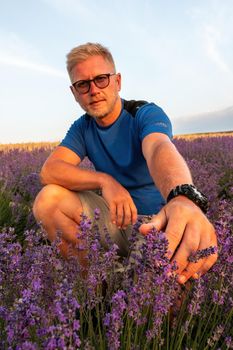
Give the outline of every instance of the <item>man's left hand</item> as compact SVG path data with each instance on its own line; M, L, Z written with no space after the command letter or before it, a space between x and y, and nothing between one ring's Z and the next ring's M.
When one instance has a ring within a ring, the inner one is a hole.
M140 226L139 230L143 235L147 235L153 227L159 231L164 231L169 243L168 251L168 255L171 261L176 261L178 268L176 272L178 276L178 282L182 284L186 282L191 277L198 278L210 269L217 259L217 252L200 259L196 262L190 262L189 259L195 252L203 250L210 247L217 247L217 239L214 227L200 209L190 200L183 196L178 196L165 205L158 214L153 216L151 222Z

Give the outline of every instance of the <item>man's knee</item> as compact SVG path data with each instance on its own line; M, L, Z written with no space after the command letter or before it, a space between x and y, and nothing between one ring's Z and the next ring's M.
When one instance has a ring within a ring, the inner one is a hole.
M61 186L53 184L49 184L44 187L39 193L36 198L33 207L33 213L35 217L38 222L43 222L49 219L53 219L56 213L60 213L68 217L76 222L80 221L80 215L82 212L82 205L77 192L72 191L65 188Z
M49 184L49 185L44 186L35 199L33 206L33 213L35 217L37 220L41 220L41 215L42 217L45 212L48 215L51 210L55 210L56 206L58 206L59 200L61 200L62 196L64 196L64 188L58 185L53 184Z

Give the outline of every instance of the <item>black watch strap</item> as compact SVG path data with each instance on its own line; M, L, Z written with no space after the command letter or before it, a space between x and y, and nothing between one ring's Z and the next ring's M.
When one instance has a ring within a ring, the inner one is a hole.
M207 212L208 208L208 201L207 197L194 186L195 185L189 184L183 184L177 186L173 189L170 192L167 198L167 202L179 195L181 195L185 196L192 201L205 213Z

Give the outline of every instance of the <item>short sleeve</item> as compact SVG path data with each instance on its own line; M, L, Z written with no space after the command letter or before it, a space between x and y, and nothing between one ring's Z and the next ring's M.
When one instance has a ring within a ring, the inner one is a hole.
M87 155L86 149L85 138L85 118L81 117L72 124L66 135L62 141L61 140L60 146L64 146L70 149L74 152L79 156L81 160Z
M140 108L137 113L136 117L138 121L139 133L139 137L141 141L149 134L154 133L154 132L166 134L171 140L172 138L172 127L171 122L167 115L166 114L160 107L153 103L148 103Z

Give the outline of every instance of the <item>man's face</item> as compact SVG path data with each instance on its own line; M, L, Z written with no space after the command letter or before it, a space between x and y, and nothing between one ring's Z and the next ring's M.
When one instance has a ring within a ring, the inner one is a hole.
M120 74L116 74L109 77L109 85L105 88L102 89L97 87L94 82L90 82L90 88L88 92L84 94L80 93L71 85L71 89L73 93L76 100L85 111L90 115L100 120L109 116L113 117L116 110L116 103L120 98L119 93L121 86L121 78ZM82 80L88 80L93 79L98 75L110 73L114 73L114 68L111 63L107 61L100 55L96 55L88 58L88 59L76 65L72 72L72 83Z

